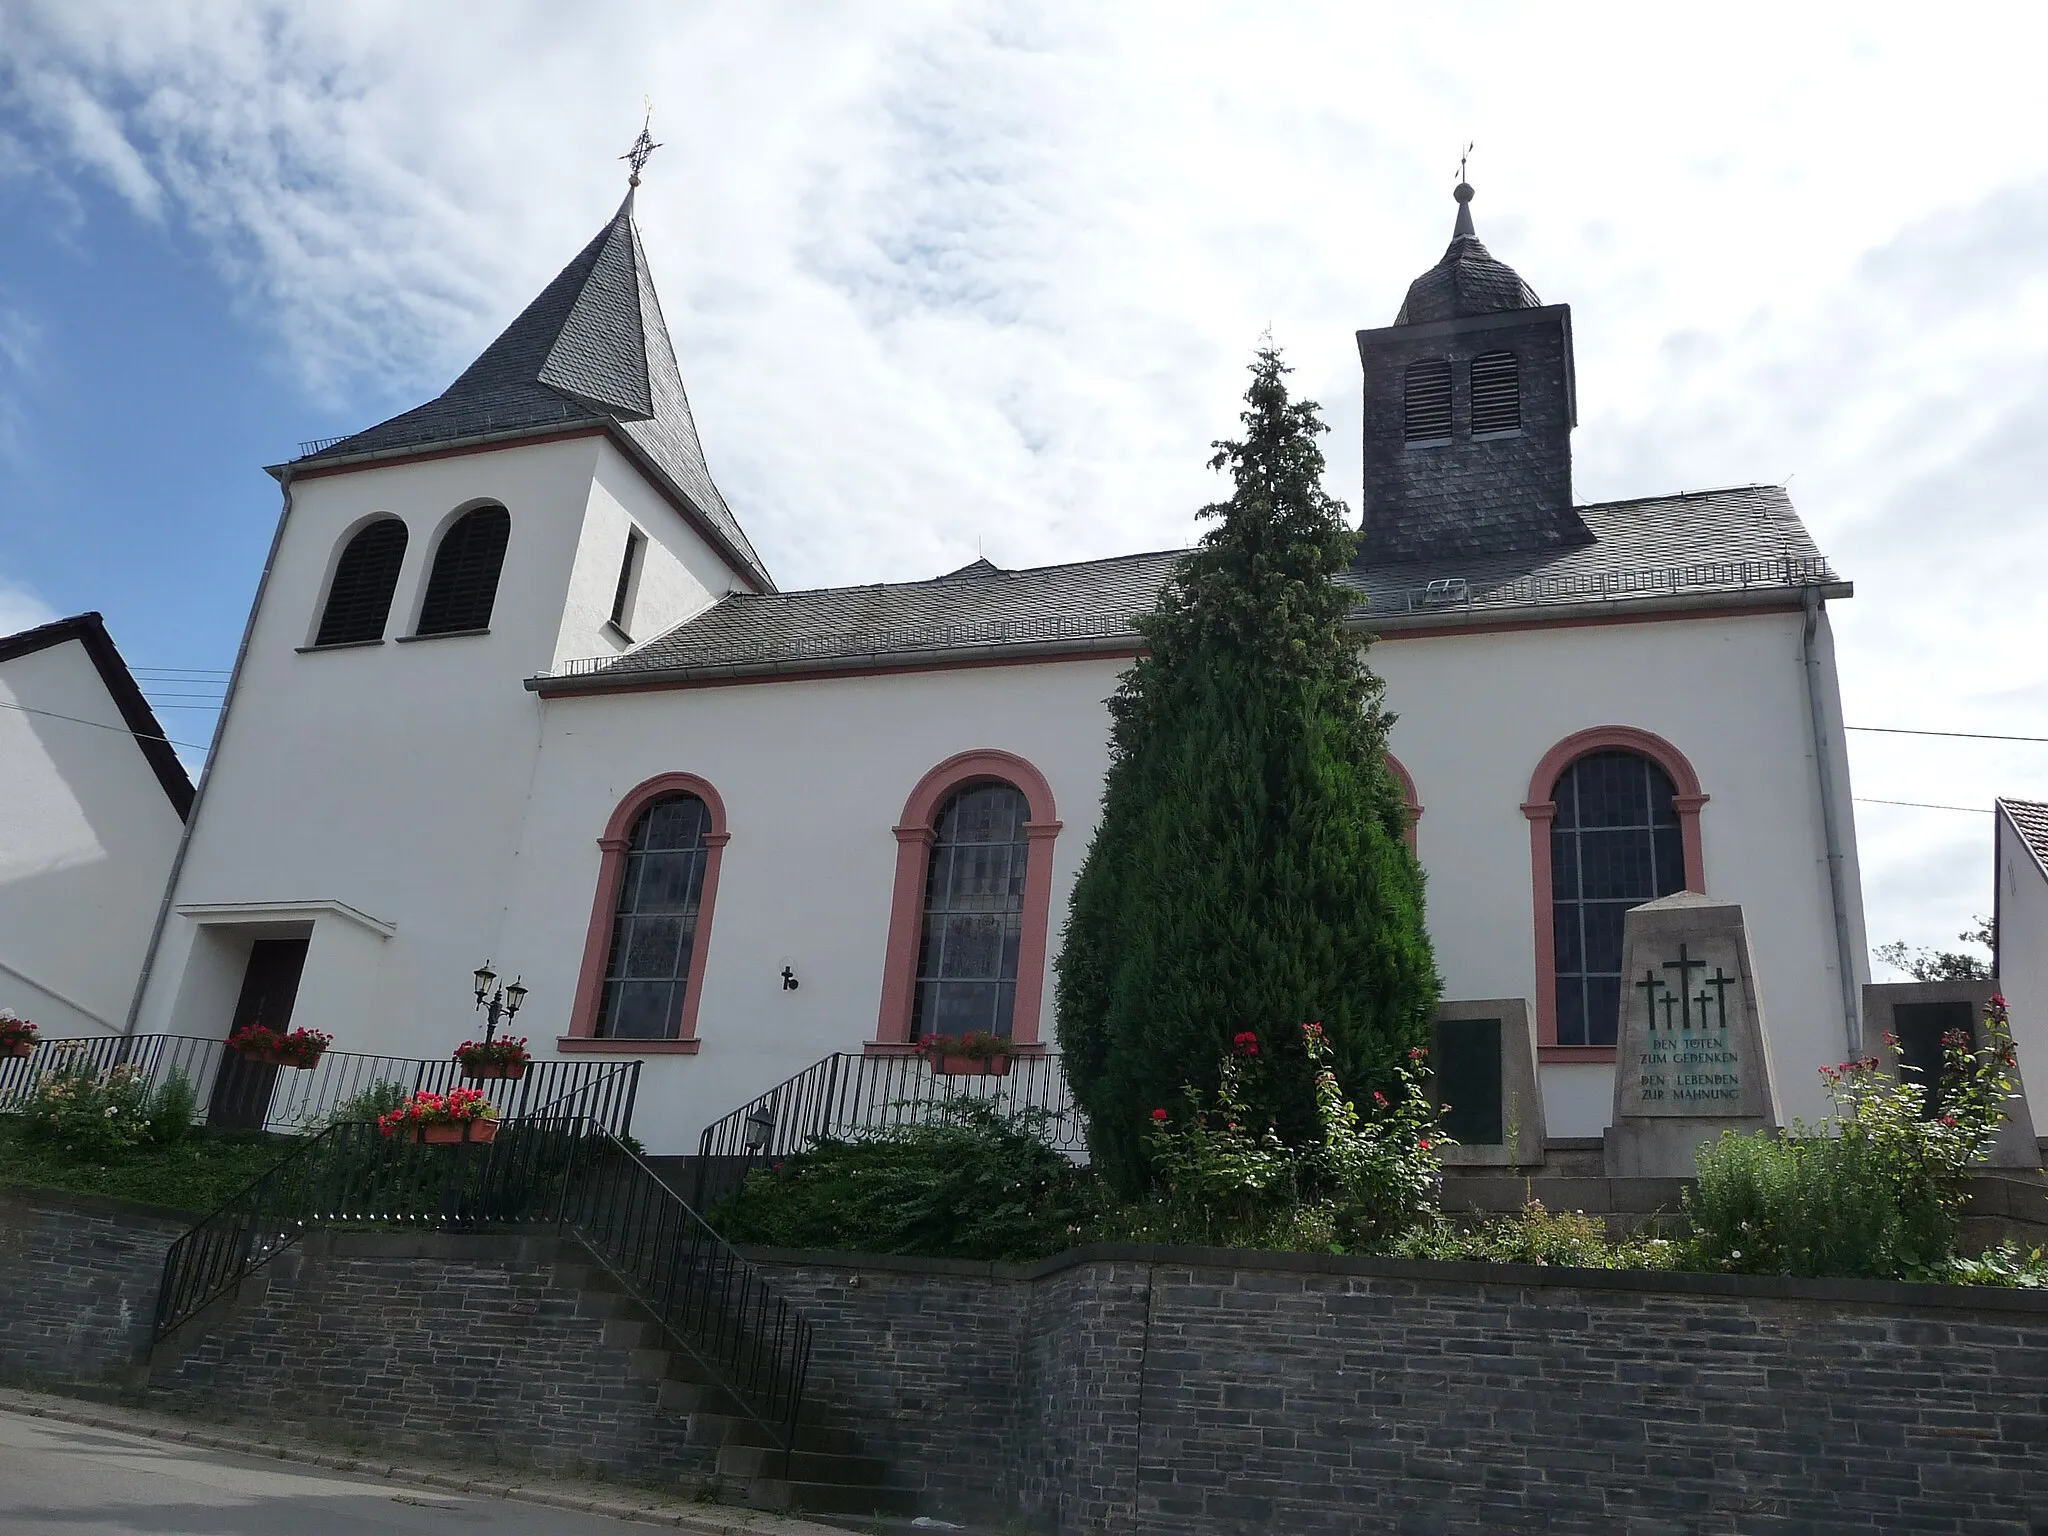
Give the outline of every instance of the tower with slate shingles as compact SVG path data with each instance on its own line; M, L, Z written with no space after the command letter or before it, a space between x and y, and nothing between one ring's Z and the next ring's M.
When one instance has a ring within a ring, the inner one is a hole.
M1413 282L1392 326L1356 333L1364 379L1364 469L1361 565L1563 549L1592 540L1572 505L1570 442L1576 411L1569 305L1544 305L1517 273L1491 255L1476 235L1470 207L1474 189L1461 182L1453 239L1439 262Z

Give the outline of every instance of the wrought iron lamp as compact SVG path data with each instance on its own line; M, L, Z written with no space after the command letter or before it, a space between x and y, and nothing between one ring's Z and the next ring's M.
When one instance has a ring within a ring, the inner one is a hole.
M745 1117L743 1143L746 1153L750 1156L760 1153L767 1145L774 1130L775 1118L773 1111L764 1104L756 1108Z
M473 973L477 1009L486 1015L485 1044L491 1043L501 1019L508 1025L523 1004L528 992L517 977L510 984L496 985L497 977L488 960Z

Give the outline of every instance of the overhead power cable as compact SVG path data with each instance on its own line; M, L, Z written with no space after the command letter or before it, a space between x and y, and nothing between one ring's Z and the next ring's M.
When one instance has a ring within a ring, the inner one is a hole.
M182 741L164 736L157 736L131 731L126 728L5 701L0 699L0 707L28 714L50 718L129 735L139 741L161 740L171 745L201 752L210 751L206 745Z
M1989 807L1962 806L1858 796L1853 798L1859 803L1875 804L1962 812L1976 814L1992 814Z
M1991 740L2036 743L2048 743L2048 736L2042 736L1933 730L1847 725L1843 728L1848 731L1981 740Z

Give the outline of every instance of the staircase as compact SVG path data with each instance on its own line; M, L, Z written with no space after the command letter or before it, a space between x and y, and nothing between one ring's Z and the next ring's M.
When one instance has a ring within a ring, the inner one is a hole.
M629 1375L658 1382L661 1406L687 1420L689 1441L715 1449L720 1496L724 1501L777 1512L855 1516L908 1516L916 1513L917 1491L890 1482L887 1462L860 1453L856 1435L849 1429L827 1425L808 1407L797 1417L791 1448L784 1449L751 1411L687 1352L676 1347L654 1312L578 1242L567 1240L557 1270L564 1284L580 1290L579 1314L604 1320L605 1343L630 1351Z
M714 1452L719 1495L754 1508L868 1518L914 1513L916 1490L891 1483L885 1462L863 1454L851 1429L830 1423L804 1394L811 1344L811 1327L642 1160L600 1124L576 1118L505 1122L491 1146L425 1149L384 1140L369 1125L337 1125L313 1137L179 1240L167 1253L150 1356L159 1369L226 1320L249 1279L315 1227L553 1234L549 1257L563 1286L576 1292L579 1315L602 1321L604 1344L625 1352L628 1376L659 1383L659 1406L686 1420L685 1438Z

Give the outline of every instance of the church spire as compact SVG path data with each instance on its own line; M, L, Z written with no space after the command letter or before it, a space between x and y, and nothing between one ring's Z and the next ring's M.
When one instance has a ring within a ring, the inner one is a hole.
M1461 178L1453 193L1458 206L1452 241L1438 264L1412 282L1395 322L1397 326L1463 318L1508 310L1540 307L1542 302L1514 270L1492 256L1477 237L1470 206L1476 191L1463 177L1465 166L1461 159Z
M1470 204L1476 194L1472 186L1461 179L1454 191L1454 197L1459 205L1454 228L1454 239L1465 238L1477 239L1470 208Z

